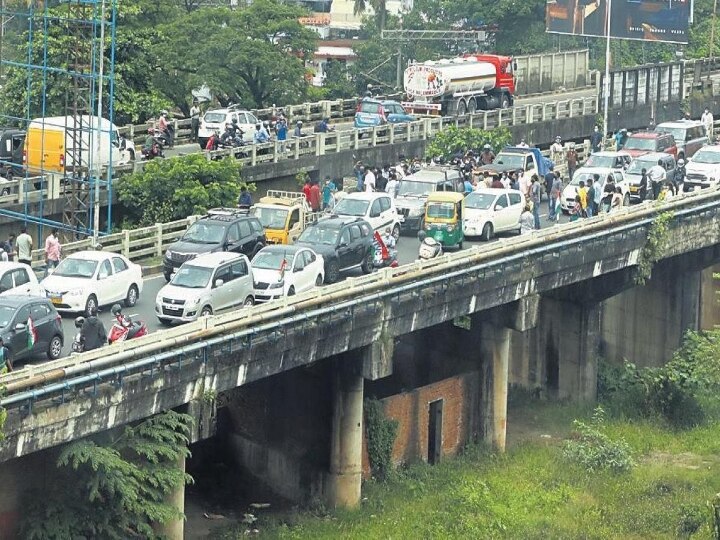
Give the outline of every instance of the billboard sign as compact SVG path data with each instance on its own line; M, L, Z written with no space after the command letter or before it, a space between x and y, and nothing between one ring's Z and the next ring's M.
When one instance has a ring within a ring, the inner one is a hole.
M555 33L596 37L605 37L607 33L605 23L607 18L608 2L612 2L611 11L610 36L614 38L679 43L688 43L688 28L691 17L693 0L547 0L546 9L546 23L548 32Z

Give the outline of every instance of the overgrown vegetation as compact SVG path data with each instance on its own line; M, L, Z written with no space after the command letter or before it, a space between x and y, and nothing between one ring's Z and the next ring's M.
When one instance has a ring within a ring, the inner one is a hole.
M469 148L479 152L485 144L489 144L496 153L511 142L511 134L507 127L499 127L487 131L473 128L459 128L455 126L450 126L436 134L428 144L426 150L426 155L431 158L442 157L446 159L452 158L459 152L464 154Z
M22 513L22 537L32 540L83 538L121 539L138 538L148 539L157 538L153 525L184 517L179 509L165 501L167 494L193 480L178 467L178 461L190 454L187 445L192 419L187 415L169 411L148 419L134 427L126 427L119 436L107 435L105 440L99 438L76 441L63 448L57 460L57 478L41 493L31 493Z
M673 211L664 211L657 214L648 232L647 240L639 256L637 264L637 272L634 278L636 284L640 285L644 285L646 281L651 275L652 269L656 262L662 258L668 239L669 225L674 216Z
M242 183L240 173L240 164L230 156L219 161L209 160L203 154L196 154L165 160L154 160L147 163L143 171L122 177L118 185L119 200L123 207L128 226L143 226L185 218L190 215L204 213L208 208L236 206L241 186L246 186L250 191L254 191L256 185Z
M399 425L397 420L386 418L381 402L373 399L367 399L364 403L365 427L368 455L373 476L378 479L383 480L387 478L392 469L392 451Z

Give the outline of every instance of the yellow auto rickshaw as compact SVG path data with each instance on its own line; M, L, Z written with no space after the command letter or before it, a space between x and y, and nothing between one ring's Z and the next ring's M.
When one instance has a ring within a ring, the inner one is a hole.
M462 227L464 197L463 193L437 191L429 194L425 207L425 215L424 219L426 235L436 240L444 247L458 246L462 250L464 237Z

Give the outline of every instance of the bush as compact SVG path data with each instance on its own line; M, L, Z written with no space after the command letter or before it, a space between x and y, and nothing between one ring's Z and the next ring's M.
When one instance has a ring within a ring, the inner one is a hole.
M606 469L615 472L627 472L636 464L632 457L628 443L623 438L613 441L604 431L605 413L602 407L596 407L590 424L577 420L572 423L577 433L575 438L565 442L562 455L567 459L580 464L589 472Z
M433 137L426 149L426 155L431 158L440 157L450 159L459 152L463 154L469 150L479 151L486 144L490 144L495 154L511 142L511 135L508 129L504 127L499 127L488 131L472 128L459 128L454 125L444 129Z
M398 428L398 420L386 419L382 405L378 400L366 400L364 406L368 456L373 475L381 480L386 479L392 468L392 451Z

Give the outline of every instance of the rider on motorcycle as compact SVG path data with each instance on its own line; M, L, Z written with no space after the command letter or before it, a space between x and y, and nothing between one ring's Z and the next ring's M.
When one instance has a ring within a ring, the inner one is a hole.
M105 328L103 324L97 317L97 308L92 308L88 317L80 322L81 316L76 319L76 326L80 323L80 334L83 340L83 350L88 351L102 347L107 342L107 336Z
M152 127L148 129L148 134L145 140L142 150L145 155L154 157L158 155L158 146L157 142L155 138L155 131Z
M133 323L130 317L127 317L122 314L122 309L120 304L114 304L111 309L111 313L115 318L117 323L126 328L132 328Z

